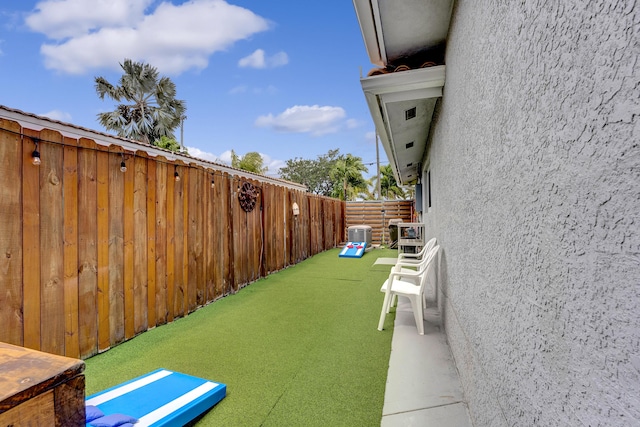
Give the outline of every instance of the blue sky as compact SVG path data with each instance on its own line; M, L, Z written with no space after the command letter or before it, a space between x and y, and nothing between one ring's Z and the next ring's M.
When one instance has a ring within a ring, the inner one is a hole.
M187 118L184 123L184 142L192 155L215 161L228 161L231 148L239 155L252 151L261 152L269 168L268 175L273 175L285 160L295 158L313 159L334 149L361 157L366 164L376 161L374 127L358 79L373 67L367 56L352 2L348 0L327 0L320 2L293 0L194 0L190 1L118 0L3 0L0 4L0 104L104 132L96 118L97 113L114 109L114 101L98 99L94 86L95 76L102 76L115 85L122 73L119 64L126 58L149 63L177 83L178 99L186 100ZM369 176L375 172L375 165L369 165ZM381 148L381 162L387 163Z

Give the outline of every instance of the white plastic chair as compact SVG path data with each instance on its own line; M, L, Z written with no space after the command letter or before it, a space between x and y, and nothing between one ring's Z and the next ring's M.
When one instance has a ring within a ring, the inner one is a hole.
M418 286L419 276L412 274L416 271L422 271L426 266L426 256L436 244L436 238L432 238L427 243L423 249L418 254L400 254L398 260L392 269L394 271L404 273L409 273L404 279L412 281ZM395 306L396 297L393 296L389 306L390 307ZM407 258L399 258L403 255ZM380 292L384 292L383 288ZM425 296L425 302L426 300L426 294Z
M419 252L415 253L399 253L398 255L397 262L414 263L419 263L423 258L436 244L436 238L431 238Z
M435 246L424 258L425 267L421 270L404 272L400 271L396 271L396 266L391 272L388 279L384 283L381 289L385 294L378 327L378 330L383 330L384 321L387 314L390 310L392 300L397 296L402 296L406 297L410 300L417 328L420 335L424 335L423 311L424 309L424 289L434 265L434 261L439 250L439 246Z

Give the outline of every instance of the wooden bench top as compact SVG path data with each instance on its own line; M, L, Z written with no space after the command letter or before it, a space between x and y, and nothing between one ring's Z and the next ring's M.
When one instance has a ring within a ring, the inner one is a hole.
M81 360L50 354L0 342L0 414L46 391L54 388L60 384L82 373L86 364Z

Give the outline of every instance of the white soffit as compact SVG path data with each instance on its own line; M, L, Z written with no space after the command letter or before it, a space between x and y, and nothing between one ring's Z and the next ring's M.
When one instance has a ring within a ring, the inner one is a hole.
M397 181L401 184L406 184L415 180L420 172L418 168L424 154L436 100L441 97L445 79L445 65L418 69L361 78L361 83L373 120L388 158L392 162Z
M369 57L371 63L380 66L384 66L445 45L453 7L454 0L353 0L354 7Z

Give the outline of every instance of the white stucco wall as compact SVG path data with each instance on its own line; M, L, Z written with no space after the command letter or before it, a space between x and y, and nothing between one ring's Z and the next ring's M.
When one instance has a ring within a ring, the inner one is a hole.
M437 108L427 161L431 171L433 207L424 215L429 237L436 236L443 249L440 270L442 305L448 337L459 370L475 426L640 426L640 1L534 1L521 2L457 0L446 53L447 73L443 99Z

